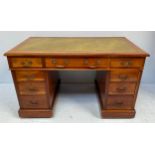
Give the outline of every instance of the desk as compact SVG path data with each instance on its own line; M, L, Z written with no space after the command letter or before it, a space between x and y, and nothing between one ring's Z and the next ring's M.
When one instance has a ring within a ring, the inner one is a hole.
M139 86L146 57L150 55L145 52L127 39L123 37L98 37L70 38L42 37L31 37L26 40L9 51L4 54L8 59L9 67L10 67L16 90L20 106L19 113L19 117L27 117L31 118L36 117L51 117L53 114L54 101L59 83L60 83L58 71L63 70L96 70L96 79L95 81L100 101L101 114L102 118L131 118L135 116L135 105Z

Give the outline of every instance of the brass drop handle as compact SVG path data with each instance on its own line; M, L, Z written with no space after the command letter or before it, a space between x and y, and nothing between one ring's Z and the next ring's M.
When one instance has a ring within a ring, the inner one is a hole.
M31 91L37 91L37 88L31 87L29 87L28 90Z
M25 77L27 80L31 80L34 79L35 75L33 74L29 75L25 75Z
M119 77L121 80L126 80L128 77L128 75L124 74L120 74Z
M90 66L88 67L92 69L97 68L97 66Z
M61 65L57 65L56 68L65 68L65 66Z
M88 65L88 59L84 59L84 65Z
M56 64L57 63L56 59L53 59L51 60L52 64Z
M33 105L37 105L39 103L36 101L30 101L29 103Z
M123 92L126 91L127 88L125 87L119 87L115 89L119 92Z
M133 64L132 63L131 61L123 61L122 60L121 65L125 67L129 67Z
M32 65L32 61L25 61L20 63L25 67L30 67Z
M64 65L57 65L57 63L56 59L52 59L52 63L57 66L54 67L59 68L66 68L64 67L68 64L68 60L66 59L64 59Z
M122 101L118 101L116 102L115 103L115 104L120 105L124 104L123 103Z
M92 68L97 68L99 63L99 60L96 60L94 65L91 65L87 67L94 69ZM88 59L85 59L84 61L84 65L89 65L89 63Z

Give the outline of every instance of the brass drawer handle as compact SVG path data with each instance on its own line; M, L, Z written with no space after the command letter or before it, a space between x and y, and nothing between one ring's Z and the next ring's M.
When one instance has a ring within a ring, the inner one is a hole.
M97 68L97 66L89 66L89 68L94 69L92 68Z
M28 90L34 92L32 91L37 91L37 88L36 88L30 87L32 88L28 88Z
M56 69L57 68L63 68L68 64L68 60L66 59L62 60L64 61L64 65L57 65L55 64L57 64L57 60L56 59L52 59L52 63L55 65L56 65Z
M129 67L133 64L132 63L131 61L123 61L122 60L121 65L125 67Z
M52 64L56 64L57 63L56 59L53 59L51 60Z
M94 65L90 66L87 67L92 68L97 68L98 64L99 66L100 60L96 59ZM89 63L88 59L84 59L84 65L89 65Z
M26 62L21 62L21 64L25 67L31 67L32 63L32 61L24 61Z
M29 103L33 105L37 105L39 103L36 101L30 101Z
M84 59L84 65L88 65L88 59Z
M25 77L27 80L31 80L35 78L35 75L33 74L31 75L25 75Z
M127 88L125 87L119 87L115 89L119 92L123 92L127 90Z
M57 65L56 68L65 68L65 66L61 65Z
M121 80L127 80L128 79L128 75L122 74L120 74L119 77Z
M123 102L119 101L114 103L118 105L123 105Z

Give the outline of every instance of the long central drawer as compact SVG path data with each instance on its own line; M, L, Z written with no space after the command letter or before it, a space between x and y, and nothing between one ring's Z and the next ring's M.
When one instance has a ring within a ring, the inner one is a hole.
M91 68L89 69L103 68L108 67L109 63L108 64L108 59L106 58L46 58L45 61L45 67L55 68L59 69L68 68Z

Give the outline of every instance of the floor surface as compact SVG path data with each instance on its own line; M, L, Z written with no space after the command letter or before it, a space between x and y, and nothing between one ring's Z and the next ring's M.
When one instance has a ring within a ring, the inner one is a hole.
M65 84L61 85L59 94L58 95L55 102L56 102L54 110L54 117L52 118L30 118L32 119L19 118L18 114L18 110L19 108L14 86L13 84L0 84L0 122L44 122L59 123L57 122L72 123L90 123L119 122L129 122L133 123L136 122L140 123L155 122L155 85L148 84L144 84L140 86L140 88L137 100L135 110L136 108L136 114L135 118L129 119L101 119L100 114L98 101L98 97L96 93L94 85L89 84Z

